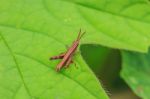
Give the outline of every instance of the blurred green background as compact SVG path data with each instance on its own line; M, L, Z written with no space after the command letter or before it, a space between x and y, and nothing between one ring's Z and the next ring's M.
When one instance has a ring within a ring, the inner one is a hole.
M116 49L112 49L104 47L99 45L85 44L86 45L81 45L80 50L83 58L89 66L93 71L101 83L102 83L103 87L107 93L110 97L112 99L140 99L139 97L134 94L128 86L123 80L120 76L121 64L121 58L120 51Z

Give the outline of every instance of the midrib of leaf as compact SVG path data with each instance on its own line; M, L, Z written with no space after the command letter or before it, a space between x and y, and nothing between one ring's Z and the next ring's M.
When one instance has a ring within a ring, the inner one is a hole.
M48 65L43 62L39 60L34 58L21 53L14 53L20 56L22 56L35 61L41 64L47 68L48 68L54 71L54 69L52 67L48 66L46 66ZM65 74L62 72L60 72L60 74L67 78L76 83L84 89L90 94L96 98L98 98L94 93L89 91L88 89L78 82ZM77 59L76 62L78 63Z
M24 86L25 86L25 88L27 91L30 97L32 97L32 95L31 95L29 90L27 86L23 77L23 73L22 75L21 70L18 64L14 54L18 55L23 56L30 59L35 60L35 61L40 63L46 67L49 68L54 71L54 69L53 68L48 66L44 63L41 61L29 56L25 55L21 53L13 53L7 42L1 32L0 35L0 36L4 42L10 52L17 67L17 69L19 73ZM81 84L75 80L65 74L61 72L59 73L61 74L65 77L76 83L83 88L83 89L96 98L100 98L97 96L92 92L85 87L83 87L85 86ZM55 39L47 34L40 32L35 31L27 29L19 29L23 31L28 31L29 32L41 34L41 35L46 36L50 38L55 40L59 43L60 43L65 46L64 43L60 42L62 41L57 41L58 40L56 39ZM12 26L7 26L9 27L5 26L3 27L10 28L16 29L16 28ZM77 63L77 60L76 61Z
M60 1L65 1L70 3L74 3L74 4L82 6L88 8L99 11L102 11L100 12L111 14L111 15L116 16L130 20L136 21L144 23L150 24L150 22L146 21L140 19L134 18L127 16L115 13L101 9L96 7L84 4L73 1L69 0L62 0ZM144 3L143 1L143 4L147 4L147 2ZM121 11L122 11L122 10L121 9Z
M14 61L14 63L15 63L19 74L22 82L29 96L32 97L28 88L26 84L22 73L18 63L15 56L12 51L4 37L0 31L0 35L2 39L2 40L8 49Z

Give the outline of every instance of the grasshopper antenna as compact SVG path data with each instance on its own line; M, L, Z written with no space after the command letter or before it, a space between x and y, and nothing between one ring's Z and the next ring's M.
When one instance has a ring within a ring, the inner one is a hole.
M80 28L77 39L78 41L80 38L81 32L81 28Z
M87 31L83 32L80 36L79 40L83 37L86 32Z
M78 35L77 40L80 40L86 32L83 32L81 35L81 30L80 28Z

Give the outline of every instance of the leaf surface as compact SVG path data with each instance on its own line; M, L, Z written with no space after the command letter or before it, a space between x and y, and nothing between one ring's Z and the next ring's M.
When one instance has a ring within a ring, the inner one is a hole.
M91 71L83 60L79 54L75 55L74 60L79 69L75 68L72 64L69 69L63 70L58 73L55 71L55 67L61 60L53 61L49 61L50 57L61 53L67 50L66 47L67 44L70 45L77 35L78 29L64 22L61 22L55 17L47 9L44 2L48 1L36 0L17 0L13 1L9 0L2 0L0 3L1 4L0 9L0 82L0 97L4 99L82 99L83 97L87 99L98 99L102 98L104 99L108 99L108 97L102 88L98 80ZM58 1L54 1L54 6L57 4L59 5Z
M150 92L150 82L149 78L150 72L150 50L149 53L145 54L138 53L132 52L122 52L123 58L123 68L121 74L123 78L128 84L136 94L144 99L149 99L150 97L149 90Z
M82 43L99 44L110 47L120 49L124 49L143 52L147 52L150 42L150 28L149 30L150 24L150 9L149 2L145 0L121 0L123 1L117 0L89 0L56 0L58 1L50 0L29 0L31 1L26 0L24 1L20 0L16 0L13 2L10 0L4 1L6 0L1 0L1 4L0 25L5 27L12 27L32 31L37 32L41 32L49 35L63 43L68 44L73 40L69 36L76 37L77 33L74 33L81 28L87 31L87 34L85 35ZM57 33L59 35L53 35ZM68 37L70 38L66 38L66 34Z
M70 45L77 35L79 28L81 28L87 31L87 33L82 40L81 43L99 44L110 47L114 48L131 50L143 52L146 52L150 43L150 37L149 30L150 22L149 13L150 11L148 2L141 0L122 0L124 1L116 0L113 1L109 0L94 0L90 1L86 0L12 0L1 0L0 3L0 80L3 82L0 82L0 97L3 97L3 99L13 99L11 98L20 99L28 99L32 98L39 99L37 98L43 99L52 98L71 99L69 98L75 99L84 97L88 99L100 99L98 98L106 99L108 98L101 86L96 78L84 62L82 58L78 53L74 59L79 69L75 69L72 64L68 70L64 70L60 73L56 73L54 68L58 63L58 61L48 61L49 57L66 51L65 45ZM139 13L135 12L139 11Z

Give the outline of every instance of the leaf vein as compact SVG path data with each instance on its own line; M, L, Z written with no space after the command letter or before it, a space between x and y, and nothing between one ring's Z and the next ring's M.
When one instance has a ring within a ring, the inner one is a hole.
M52 67L48 66L46 66L48 65L39 60L32 57L28 56L24 54L15 52L15 54L20 56L28 58L37 62L41 64L47 68L48 68L54 71L54 69ZM73 79L67 75L61 72L59 73L61 74L65 77L69 79L77 84L87 91L88 93L97 98L98 98L95 94L91 92L85 87L83 86L85 85L83 85L77 81Z
M122 14L118 14L113 12L108 11L95 7L84 4L78 2L65 0L61 0L64 1L76 4L77 5L78 5L88 8L99 11L101 11L101 12L110 14L114 16L119 16L117 17L126 18L127 19L136 21L145 23L150 24L150 22L146 21L140 19L127 16ZM145 4L147 4L146 2Z
M26 84L22 73L16 58L14 54L13 53L13 52L9 46L6 40L0 31L0 35L4 43L8 49L14 61L14 62L16 65L18 72L20 75L21 80L29 96L32 97L28 88Z

